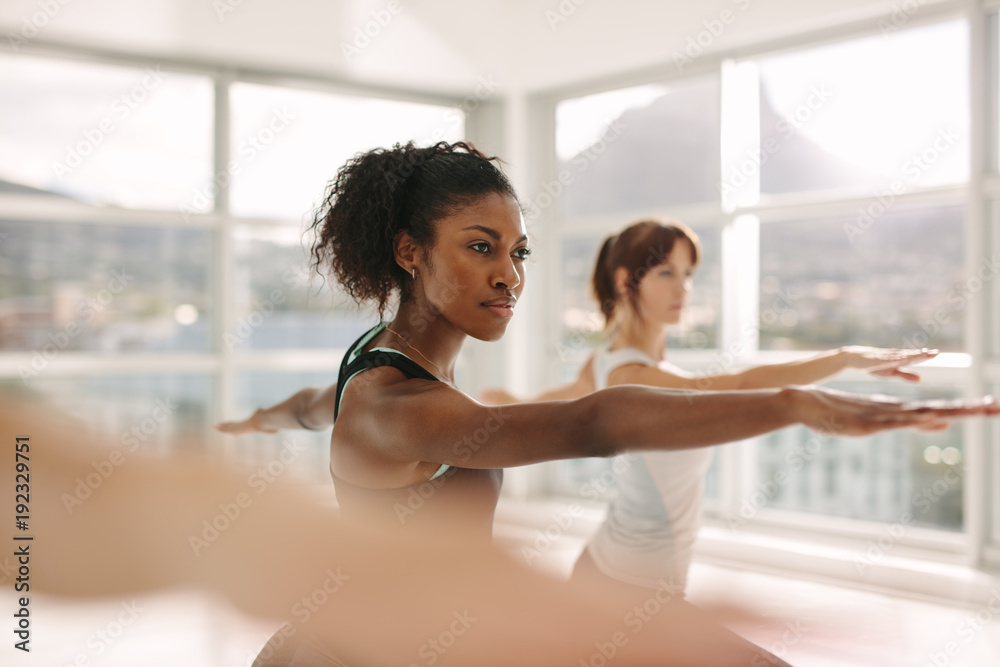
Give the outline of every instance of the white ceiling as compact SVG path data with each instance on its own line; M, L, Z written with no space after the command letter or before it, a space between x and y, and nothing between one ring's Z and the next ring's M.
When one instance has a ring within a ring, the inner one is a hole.
M179 56L246 65L321 72L353 80L452 93L470 91L479 77L491 77L509 92L527 92L666 63L713 22L717 32L723 10L730 22L711 42L709 50L721 50L849 21L870 20L891 10L900 3L877 0L664 0L227 0L47 0L59 9L38 32L37 41L67 42L159 56ZM1 33L17 32L41 11L39 0L0 0ZM366 25L375 35L359 53L346 58L342 44L349 44ZM384 27L373 21L373 12L382 16Z

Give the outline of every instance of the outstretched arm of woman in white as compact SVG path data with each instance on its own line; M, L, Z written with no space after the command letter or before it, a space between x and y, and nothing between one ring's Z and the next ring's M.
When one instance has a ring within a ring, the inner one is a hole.
M828 351L803 360L784 363L763 365L733 372L689 373L674 367L662 368L632 364L616 369L611 376L611 384L642 384L662 387L706 391L761 389L820 382L848 368L862 369L878 377L897 378L913 382L919 381L919 376L905 367L936 357L938 351L930 350L884 349L868 347L851 346Z

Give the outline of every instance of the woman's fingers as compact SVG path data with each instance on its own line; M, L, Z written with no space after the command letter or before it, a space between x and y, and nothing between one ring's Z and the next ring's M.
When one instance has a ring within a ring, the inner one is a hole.
M867 370L873 371L897 368L901 366L917 364L938 356L938 350L896 350L884 351L880 350L862 355L863 365Z
M832 435L864 435L886 429L910 427L931 431L946 430L951 419L981 416L994 416L1000 414L1000 406L992 396L971 400L937 400L906 402L880 395L861 397L823 390L817 396L820 400L818 413L814 413L807 425L815 430Z
M869 371L871 375L888 378L898 378L910 382L919 382L921 377L917 374L902 368L894 367L887 369L877 369Z
M936 400L900 403L897 410L881 410L874 418L875 422L884 424L888 427L912 426L921 430L938 431L947 429L951 419L980 416L992 416L1000 414L1000 406L992 396L988 396L970 401L961 399L953 400Z

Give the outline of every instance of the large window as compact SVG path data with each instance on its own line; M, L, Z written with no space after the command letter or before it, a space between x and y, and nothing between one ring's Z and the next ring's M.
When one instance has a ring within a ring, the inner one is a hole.
M969 82L969 30L966 21L946 21L757 56L719 63L719 78L678 79L555 101L555 146L558 169L567 170L593 145L586 180L575 175L554 218L563 261L558 285L563 303L555 322L565 353L552 361L564 379L601 338L602 321L589 295L590 276L600 239L644 213L685 218L700 234L706 250L685 320L673 330L667 347L670 360L693 372L723 363L726 369L791 360L843 345L936 348L945 353L925 368L930 379L918 386L847 373L828 384L847 391L890 394L903 400L960 398L971 392L978 331L970 331L970 310L982 307L989 355L1000 356L995 281L980 274L998 252L995 206L982 237L965 195L973 142ZM916 527L956 533L967 529L965 462L979 427L960 425L942 433L894 432L866 438L823 437L797 427L718 450L707 482L711 510L720 522L764 529L773 522L823 526L821 517L896 524L905 516ZM601 461L558 463L551 476L553 490L568 494L605 472ZM973 263L969 250L985 241L985 253Z
M760 346L763 350L821 350L848 344L885 347L936 348L946 351L964 350L964 309L973 292L965 283L964 266L965 237L963 211L957 207L901 210L897 208L862 230L856 216L776 222L760 226L761 323ZM779 312L778 318L765 316L768 308Z
M568 218L639 211L659 210L663 207L714 201L718 197L719 163L719 81L715 77L684 82L676 85L650 85L568 100L559 104L556 113L557 125L556 146L561 180L567 184L561 212Z
M127 67L0 54L0 99L17 102L0 104L0 191L47 192L88 202L140 209L175 210L211 180L213 93L211 79L168 70L159 65ZM211 208L211 200L194 203L195 210L203 213Z
M760 191L763 195L822 190L853 190L866 195L885 190L889 198L905 191L937 185L961 183L969 178L968 33L965 22L953 22L869 37L759 59L761 145L767 160L762 162Z
M78 350L109 352L134 351L208 351L210 346L212 307L210 284L210 261L213 245L211 233L202 230L38 221L0 221L0 274L4 278L0 285L0 347L5 350L46 350L46 354Z
M161 448L197 433L204 442L212 422L280 399L308 384L326 385L333 381L343 349L374 321L373 314L360 310L309 266L307 222L338 167L359 151L411 141L421 145L464 138L466 106L448 98L389 99L380 94L345 94L314 80L308 88L287 85L295 76L230 81L232 72L156 63L103 62L0 53L0 98L17 102L0 106L0 198L18 213L0 213L0 383L5 388L46 400L103 429L126 434L137 424L143 441ZM296 465L314 479L327 480L329 432L296 434ZM285 435L225 440L228 451L243 457L277 457L287 444Z
M320 201L327 182L333 179L337 169L355 154L373 148L411 140L420 145L428 145L440 140L454 141L463 137L465 116L457 109L438 106L291 89L283 87L238 83L232 87L233 114L230 137L232 160L226 168L232 175L231 209L236 216L287 218L297 223Z

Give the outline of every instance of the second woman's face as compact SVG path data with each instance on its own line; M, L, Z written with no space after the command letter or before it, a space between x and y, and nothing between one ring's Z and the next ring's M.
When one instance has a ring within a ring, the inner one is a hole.
M437 222L435 246L429 251L430 264L422 269L424 294L435 310L454 326L472 337L483 340L497 340L504 334L524 285L526 259L529 253L526 231L519 207L513 199L497 194L490 194L477 202Z
M675 324L679 321L692 287L695 268L692 262L693 248L686 239L678 239L664 262L652 268L639 282L637 303L639 315L645 319L662 324Z

